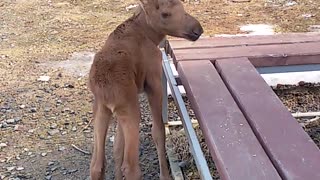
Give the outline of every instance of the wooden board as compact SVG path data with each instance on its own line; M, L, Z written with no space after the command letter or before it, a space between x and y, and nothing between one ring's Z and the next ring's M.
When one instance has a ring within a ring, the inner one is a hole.
M178 61L211 60L232 58L247 57L251 60L254 65L258 67L269 66L289 65L308 64L320 64L320 42L309 42L311 43L292 44L272 45L250 46L227 47L221 48L215 48L193 49L192 50L188 49L174 50L174 61Z
M215 62L221 76L246 117L258 138L280 174L284 179L293 180L320 180L320 151L312 140L293 117L277 96L265 82L247 58L241 58L243 59L225 60L219 60ZM201 68L197 71L200 72Z
M289 34L264 35L254 36L245 36L223 37L211 37L201 38L194 42L179 38L180 39L170 39L169 43L170 47L174 50L183 49L208 48L228 47L237 46L252 46L261 45L284 44L300 43L313 42L320 42L320 33L291 33Z
M208 147L222 179L231 180L271 180L281 179L250 127L244 116L241 112L213 65L210 61L194 61L192 62L179 62L178 67L178 72L184 85L186 92L197 117Z

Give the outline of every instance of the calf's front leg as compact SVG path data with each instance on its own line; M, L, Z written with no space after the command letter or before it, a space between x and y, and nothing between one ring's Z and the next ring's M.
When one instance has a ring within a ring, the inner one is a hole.
M153 120L152 129L152 136L155 143L158 155L160 168L160 180L167 180L171 179L169 172L168 165L166 157L165 140L165 129L163 121L162 112L162 93L161 78L162 76L158 74L158 75L153 77L148 83L148 87L146 91L151 110Z

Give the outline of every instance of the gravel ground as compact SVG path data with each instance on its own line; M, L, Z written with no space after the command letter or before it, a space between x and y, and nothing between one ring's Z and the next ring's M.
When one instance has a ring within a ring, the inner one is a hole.
M92 126L86 127L92 116L91 106L92 96L87 87L87 72L88 68L86 59L92 55L87 54L82 62L79 58L72 59L78 52L82 58L84 52L94 52L101 47L107 35L121 22L131 15L131 11L126 11L126 7L137 2L134 0L0 0L0 179L88 179L90 156L77 150L71 146L73 144L85 151L91 153L92 139ZM185 4L187 10L201 20L207 36L223 33L228 34L240 33L239 25L254 23L264 23L276 25L276 32L295 32L308 31L309 26L319 24L319 17L318 12L319 2L304 0L291 4L289 0L254 0L248 3L232 3L228 1L212 0L202 0L201 3L194 1ZM156 153L150 135L150 116L145 97L141 96L142 121L141 126L141 162L145 179L157 179L158 167ZM112 142L114 133L113 125L108 135L107 156L111 157ZM170 105L170 120L179 120L175 107ZM112 158L108 159L108 179L112 179L111 174L113 169ZM51 77L48 81L44 81L47 77ZM191 174L192 169L185 174ZM42 76L42 80L37 79Z

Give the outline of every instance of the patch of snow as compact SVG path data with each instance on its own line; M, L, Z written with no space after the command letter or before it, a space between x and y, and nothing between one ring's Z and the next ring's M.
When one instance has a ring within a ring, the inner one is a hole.
M249 24L247 25L241 26L240 29L241 31L246 32L247 32L252 35L271 35L275 34L274 29L275 28L271 25L263 24Z

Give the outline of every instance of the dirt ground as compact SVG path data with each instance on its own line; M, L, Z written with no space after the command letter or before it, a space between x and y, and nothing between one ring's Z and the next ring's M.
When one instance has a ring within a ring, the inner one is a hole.
M86 127L92 116L91 106L92 96L88 90L86 82L88 66L78 69L83 63L65 67L67 58L73 60L75 53L90 54L100 48L109 33L120 23L131 15L132 11L126 11L126 7L137 2L134 0L0 0L0 179L88 179L89 171L90 156L92 141L92 126ZM204 26L206 36L218 34L231 34L240 33L239 26L251 23L264 23L274 25L277 32L304 32L309 30L309 25L320 25L319 1L300 0L295 1L279 0L252 0L246 3L233 3L227 0L202 0L185 3L186 9L198 18ZM159 170L154 146L150 133L150 115L145 97L140 96L142 114L141 131L141 163L145 179L156 179ZM107 156L111 157L114 126L111 126L107 141ZM170 120L176 120L178 116L175 107L170 105ZM112 160L108 160L108 179L112 179ZM50 81L38 81L39 76L50 76ZM75 149L72 144L86 152L84 153Z

